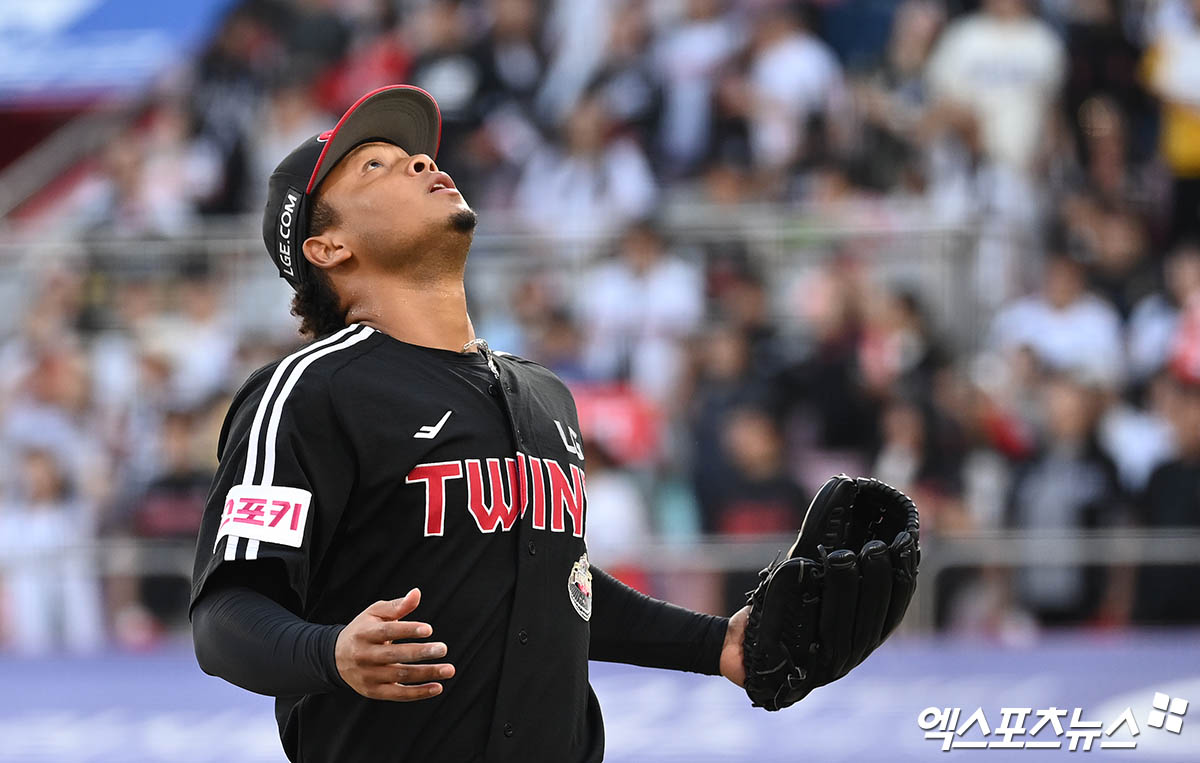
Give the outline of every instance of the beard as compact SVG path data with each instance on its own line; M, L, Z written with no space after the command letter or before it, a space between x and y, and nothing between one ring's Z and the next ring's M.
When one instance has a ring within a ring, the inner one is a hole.
M449 219L450 229L456 233L465 234L469 234L473 232L477 225L478 219L477 213L468 207L457 211L452 214Z

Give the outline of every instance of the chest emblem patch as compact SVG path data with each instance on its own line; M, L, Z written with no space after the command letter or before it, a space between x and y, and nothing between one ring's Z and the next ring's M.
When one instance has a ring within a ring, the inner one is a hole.
M592 611L592 576L587 555L585 552L573 565L568 581L568 592L572 605L579 616L585 621L589 621Z

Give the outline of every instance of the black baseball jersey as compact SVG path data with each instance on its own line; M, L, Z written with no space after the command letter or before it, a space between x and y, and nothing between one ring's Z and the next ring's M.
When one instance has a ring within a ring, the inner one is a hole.
M321 624L347 623L376 600L397 598L418 586L423 600L411 618L431 623L458 671L439 696L414 703L371 701L349 690L276 699L283 746L294 761L477 761L599 761L604 739L598 702L588 683L589 622L592 612L592 580L584 539L586 509L584 455L573 397L557 377L536 363L500 353L444 351L408 344L356 323L255 373L236 395L220 437L220 465L199 538L192 597L194 603L213 574L226 560L271 560L285 569L302 619Z

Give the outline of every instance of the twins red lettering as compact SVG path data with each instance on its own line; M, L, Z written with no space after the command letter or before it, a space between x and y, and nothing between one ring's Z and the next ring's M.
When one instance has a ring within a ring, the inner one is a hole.
M519 514L522 519L524 518L528 504L528 481L526 469L526 463L527 459L525 453L517 452L517 460L519 479L519 501L520 509Z
M571 513L573 524L573 536L578 537L584 537L584 521L586 509L586 475L583 469L572 463L571 470L577 509Z
M533 488L533 508L532 528L537 529L545 529L546 501L545 488L543 480L542 459L530 456L529 462Z
M424 536L443 536L446 498L445 484L447 480L461 478L463 474L462 464L458 461L417 465L406 478L406 484L426 483L425 520Z
M557 461L546 458L545 463L549 477L552 509L551 518L551 530L555 532L565 532L564 510L571 515L574 537L583 537L584 527L585 489L583 473L576 465L571 465L572 483L568 483L566 474Z
M508 474L509 496L505 497L505 483L499 459L491 458L487 459L491 504L485 507L481 464L478 459L470 459L466 461L466 470L468 485L468 508L481 532L493 533L499 525L505 532L511 529L517 518L517 503L513 494L517 484L517 462L509 457L505 459Z

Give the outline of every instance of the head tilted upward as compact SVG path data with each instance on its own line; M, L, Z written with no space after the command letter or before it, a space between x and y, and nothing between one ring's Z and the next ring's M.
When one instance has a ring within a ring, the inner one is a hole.
M302 319L302 332L314 336L330 333L355 320L371 322L397 303L462 292L463 268L477 218L448 175L439 171L434 160L441 126L436 104L423 90L395 85L370 93L349 109L334 129L308 140L286 157L271 177L269 199L264 218L264 241L282 276L297 289L292 311Z

